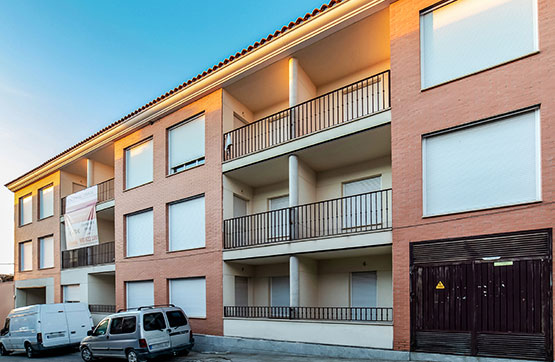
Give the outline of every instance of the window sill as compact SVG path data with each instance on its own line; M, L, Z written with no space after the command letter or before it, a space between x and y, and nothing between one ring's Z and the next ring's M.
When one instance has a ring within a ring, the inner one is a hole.
M422 215L422 219L427 219L441 217L445 216L458 215L468 213L474 213L484 211L503 209L514 207L530 205L541 204L543 200L533 200L531 201L527 201L519 203L493 206L482 208L469 209L465 210L449 212L437 214Z
M51 215L47 216L46 216L42 218L40 218L39 217L38 222L49 219L54 217L54 214Z
M444 81L440 83L421 88L420 91L422 93L442 86L448 84L479 74L515 62L535 55L541 52L537 50L519 57L489 67L467 74L461 76L456 78Z
M171 250L166 250L167 255L168 254L171 254L185 252L196 251L206 249L206 246L202 246L202 247L191 248L189 249Z
M153 253L149 253L151 254L146 254L130 256L125 256L124 259L133 259L145 257L152 256L155 254Z
M53 267L47 267L37 269L40 271L47 270L55 269L55 266L51 266Z
M207 164L206 163L205 161L204 163L193 166L189 168L184 169L180 171L178 171L174 173L168 173L166 176L166 178L183 173L187 171L189 171L203 166Z
M31 222L28 223L19 225L18 224L18 228L19 228L30 225L31 224L33 223Z
M140 185L135 186L131 188L127 188L123 190L124 193L130 191L135 190L139 188L153 183L154 181L152 180L148 182Z

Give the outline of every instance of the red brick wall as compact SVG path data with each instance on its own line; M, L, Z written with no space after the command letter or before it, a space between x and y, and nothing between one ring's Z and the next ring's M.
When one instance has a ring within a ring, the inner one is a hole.
M60 218L61 205L60 200L60 173L56 172L14 193L14 268L16 281L21 280L45 278L54 278L54 302L57 303L61 302L60 273L61 267ZM39 269L39 238L53 234L54 240L54 268ZM39 220L39 189L51 184L54 186L54 212L53 216ZM19 242L32 241L33 257L32 270L20 272L19 253L20 253ZM23 226L19 226L19 198L32 193L32 222Z
M221 208L222 192L221 159L221 111L222 95L219 90L115 142L115 210L116 300L117 308L122 308L126 306L125 281L154 280L154 300L156 304L169 303L168 279L206 276L207 317L203 319L197 318L190 319L194 332L221 335L223 331L222 314L222 212ZM206 247L187 251L168 252L167 231L167 203L196 195L205 193L206 227ZM205 164L167 177L167 128L201 112L205 112ZM154 214L154 255L125 258L125 236L124 215L136 211L152 207ZM153 182L124 192L124 149L129 146L149 137L153 138L154 167Z
M555 152L555 105L553 99L555 92L555 10L549 0L539 0L539 23L540 53L458 80L424 91L420 91L419 10L434 4L438 0L401 0L392 4L390 11L392 97L392 158L393 180L393 253L394 309L394 349L408 350L410 345L409 276L409 242L434 239L553 227L555 216L555 170L553 164ZM422 218L422 180L421 135L430 132L504 113L535 104L541 104L542 197L541 203L426 218Z

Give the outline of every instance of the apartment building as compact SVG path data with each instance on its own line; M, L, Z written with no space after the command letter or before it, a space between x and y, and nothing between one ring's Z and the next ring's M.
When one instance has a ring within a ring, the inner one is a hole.
M347 0L328 3L223 61L6 185L15 193L16 305L70 301L87 302L97 321L116 309L171 302L184 308L196 333L219 336L218 342L239 341L286 349L305 344L360 356L380 355L395 359L431 359L435 353L484 357L508 357L553 360L552 230L555 219L552 116L554 29L555 12L545 0L419 0L375 1ZM76 239L76 216L85 208L88 225L95 222L97 233Z

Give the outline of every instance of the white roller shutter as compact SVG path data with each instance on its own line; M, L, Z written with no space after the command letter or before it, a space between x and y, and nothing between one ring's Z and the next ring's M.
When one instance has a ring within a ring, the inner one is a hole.
M54 267L54 238L51 236L48 237L44 237L39 239L40 243L39 247L40 251L40 263L39 268L47 268Z
M24 225L32 222L32 195L31 195L21 198L20 199L20 225Z
M125 153L126 171L126 189L128 189L153 181L153 141L149 140L127 149Z
M78 284L74 285L67 285L63 286L63 301L66 302L80 302L80 286L81 285Z
M188 317L193 317L202 318L206 317L206 281L204 277L200 278L175 279L170 280L170 303L180 307L184 310Z
M245 200L235 195L233 197L233 217L237 217L246 216L247 214L247 209L248 201Z
M540 182L539 111L530 111L505 118L423 138L423 161L424 215L433 215L488 208L541 200Z
M421 15L421 69L422 87L425 88L467 75L523 56L538 51L537 0L458 0L439 7Z
M141 281L137 282L126 282L127 308L137 308L135 307L154 305L154 286L152 281Z
M193 120L188 121L169 130L169 172L172 173L180 171L190 166L193 166L204 160L205 154L205 117L203 115Z
M40 197L39 201L39 205L40 209L39 212L39 216L41 219L53 215L54 200L53 196L54 192L53 193L54 189L53 185L48 187L42 188L39 192Z
M32 270L32 262L33 258L32 247L32 242L30 241L26 242L20 243L20 271L25 271Z
M290 294L289 277L288 276L284 277L271 277L271 306L290 306Z
M126 238L126 256L134 256L152 254L153 252L153 210L143 212L126 216L127 233Z
M171 251L198 248L205 246L205 198L204 196L169 205L169 247Z
M351 306L356 307L377 307L377 276L376 272L353 272L351 275Z
M249 278L245 277L236 276L235 279L235 305L238 306L248 306L248 279Z

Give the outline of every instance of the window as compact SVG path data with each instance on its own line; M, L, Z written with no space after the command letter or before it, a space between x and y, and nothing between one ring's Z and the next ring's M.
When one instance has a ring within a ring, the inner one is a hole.
M30 241L26 241L28 242L23 242L19 244L20 258L19 257L20 264L20 271L27 271L32 270L32 262L33 258L32 253L32 242Z
M184 315L181 311L177 310L173 310L175 311L167 311L166 314L168 321L169 325L173 328L187 325L187 321Z
M377 192L381 190L382 186L381 176L361 180L349 182L343 184L343 196L345 199L343 203L343 228L346 229L366 227L374 227L381 226L383 209L381 193Z
M136 319L135 315L130 317L125 317L113 318L110 327L110 334L120 334L131 333L135 332L136 326Z
M135 282L126 282L126 288L127 308L137 308L143 306L147 306L154 305L154 289L152 281L139 281Z
M162 313L161 312L158 312L154 313L144 314L143 318L144 330L147 331L161 330L166 328L166 324Z
M170 297L170 303L182 308L189 317L193 317L202 318L206 317L206 281L204 277L200 278L174 279L169 281Z
M39 190L39 220L53 215L54 211L53 212L54 202L54 188L52 185L43 188Z
M54 240L53 236L39 238L39 251L40 253L39 268L43 269L44 268L49 268L54 267Z
M126 189L133 188L147 183L153 180L153 140L148 140L137 145L127 148L125 152L126 172Z
M19 200L20 216L20 226L22 226L28 224L32 222L32 195L28 195L23 197L22 196Z
M169 251L182 250L205 247L205 198L203 196L175 203L169 205Z
M288 276L283 277L271 277L271 306L290 306L290 288L289 283L290 281Z
M106 320L102 320L97 326L93 332L92 336L101 336L106 334L108 328L109 320L110 319L104 319Z
M248 201L242 198L235 195L233 195L233 217L237 217L246 216L247 214L247 209Z
M269 234L270 239L275 240L287 240L289 237L289 206L289 195L268 199L269 207L270 211L274 211L270 214L269 225Z
M63 288L63 301L66 303L76 303L80 302L80 287L79 283L74 285L64 285Z
M351 307L377 307L377 276L376 272L353 272L351 275Z
M169 173L171 174L199 165L204 164L205 156L205 117L203 115L194 119L186 121L168 130L169 166Z
M10 323L10 319L8 318L6 318L4 326L0 332L0 336L4 336L8 334L9 332Z
M539 110L519 112L455 129L423 137L423 214L426 216L481 209L541 200L540 174Z
M129 215L126 216L126 223L127 235L126 240L127 244L126 253L127 257L153 254L153 210L149 210L138 213Z
M459 0L448 2L422 12L420 20L421 46L421 77L422 89L435 85L489 68L534 52L538 50L537 11L537 0Z
M285 111L266 119L267 125L266 123L268 142L268 146L273 146L284 142L290 139L290 131L291 123L289 117L289 111Z
M235 305L238 306L248 306L248 279L249 278L245 277L236 276L235 279Z

